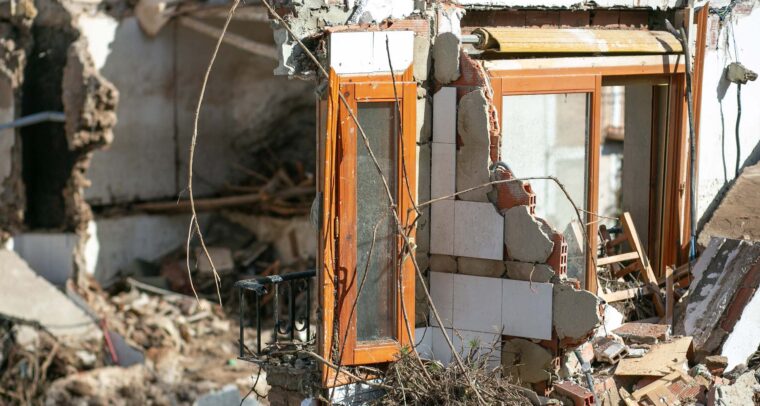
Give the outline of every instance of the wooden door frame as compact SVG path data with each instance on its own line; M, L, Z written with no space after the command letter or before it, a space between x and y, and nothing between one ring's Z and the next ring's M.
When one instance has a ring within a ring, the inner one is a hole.
M395 339L373 343L357 344L355 327L356 311L352 310L358 282L349 283L356 275L356 269L347 272L345 265L355 262L356 253L348 239L355 231L356 223L340 219L354 219L356 206L355 178L356 142L363 142L351 115L337 93L342 92L355 115L358 103L393 102L398 98L401 112L399 124L401 129L397 150L397 164L396 195L398 199L396 212L403 225L412 224L415 218L412 201L416 199L416 86L411 67L396 77L395 94L391 75L338 75L331 71L327 99L327 133L323 147L318 148L324 166L319 178L323 209L319 242L319 306L321 313L320 333L318 337L318 353L332 364L344 366L370 364L393 361L402 347L413 345L415 276L413 264L407 260L402 262L395 280L396 288ZM351 382L351 378L341 373L337 378L335 369L322 364L322 387L336 386ZM397 235L398 253L402 252L403 240ZM414 229L408 236L414 240ZM354 148L346 148L350 143Z
M543 69L489 69L489 76L494 94L494 102L500 118L502 117L502 99L504 95L526 94L578 93L584 92L593 94L590 109L587 193L587 209L595 214L598 209L598 180L601 137L600 133L601 115L601 87L604 81L641 80L656 82L666 80L670 83L672 106L669 123L670 140L674 159L665 158L669 173L676 176L666 176L664 213L666 232L662 239L660 269L654 270L659 276L664 270L663 264L679 263L679 253L683 248L683 232L689 229L689 216L684 214L689 205L684 200L684 177L688 172L688 151L683 155L688 143L685 109L685 68L681 59L672 65L667 58L663 58L663 64L641 65L637 64L606 66L602 63L596 66L564 68L558 67ZM596 238L595 219L590 219L586 227L589 243L584 283L587 290L597 292L598 286L593 256L596 252ZM631 57L631 62L635 61L637 57ZM549 60L545 65L552 65ZM590 77L594 84L592 88Z

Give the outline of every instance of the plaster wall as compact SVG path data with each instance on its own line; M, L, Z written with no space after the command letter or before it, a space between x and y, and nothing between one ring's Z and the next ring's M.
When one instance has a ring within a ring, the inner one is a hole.
M187 181L187 164L194 114L203 76L214 45L213 39L171 22L153 39L143 33L134 16L118 21L107 15L96 14L81 16L79 23L89 43L90 51L102 74L118 88L120 95L113 143L108 150L95 152L88 175L93 185L85 191L88 202L97 205L106 205L139 200L173 199L184 189ZM273 77L272 71L277 64L272 59L247 53L225 44L221 48L209 81L199 123L199 134L195 165L195 194L201 196L220 192L226 184L239 181L245 174L233 165L254 166L256 154L264 145L271 145L271 137L294 135L294 127L307 116L294 111L302 106L313 107L312 83ZM272 31L266 23L249 22L243 23L234 22L230 30L256 41L272 43ZM222 20L204 19L207 24L221 26ZM307 117L313 122L313 108Z
M757 46L757 38L760 38L760 9L755 1L755 9L748 15L737 15L727 18L723 25L717 25L717 18L712 17L709 26L702 84L702 104L700 118L698 190L697 218L702 218L712 205L718 202L724 191L735 176L735 170L737 146L735 132L737 113L737 85L724 80L723 68L732 62L738 61L748 68L756 72L760 72L760 50ZM741 87L740 151L739 164L740 168L757 162L760 157L760 114L756 114L760 107L760 82L755 81Z

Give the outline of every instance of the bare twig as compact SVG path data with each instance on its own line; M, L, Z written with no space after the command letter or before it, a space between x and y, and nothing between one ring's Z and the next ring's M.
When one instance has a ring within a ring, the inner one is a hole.
M240 3L240 0L235 0L230 8L225 22L213 52L204 76L195 112L193 127L193 132L190 147L188 167L188 183L187 187L192 215L191 217L186 246L187 250L187 267L192 289L198 301L198 296L192 283L189 255L189 249L193 234L193 230L197 234L203 250L204 254L209 262L215 279L218 298L220 306L223 307L220 287L221 279L217 271L206 245L198 222L193 192L193 168L195 152L198 135L198 129L199 117L209 77L217 55L235 11Z

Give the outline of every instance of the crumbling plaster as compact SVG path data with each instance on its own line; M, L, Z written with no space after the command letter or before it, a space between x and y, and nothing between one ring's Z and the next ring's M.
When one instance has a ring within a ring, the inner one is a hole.
M601 0L585 2L580 2L573 0L455 0L455 3L469 9L482 9L511 7L534 8L573 8L573 9L586 7L603 8L608 8L619 7L663 9L681 7L686 3L682 0Z

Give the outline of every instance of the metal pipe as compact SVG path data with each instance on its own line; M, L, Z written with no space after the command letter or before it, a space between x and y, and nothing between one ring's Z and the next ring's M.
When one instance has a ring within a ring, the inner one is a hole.
M308 342L310 339L310 324L311 302L311 279L306 279L307 290L306 319L306 341Z
M481 37L477 35L471 34L462 34L460 37L460 42L463 44L469 44L476 45L480 44L481 40Z
M26 116L7 123L0 124L0 131L13 128L18 128L48 121L55 122L65 122L65 115L63 112L43 111Z
M257 337L257 354L258 356L261 352L261 314L260 301L260 297L257 293L256 298L256 311L257 317L256 321Z
M244 322L245 318L244 311L244 290L239 288L239 355L242 359L244 355L244 342L243 344L244 336Z
M290 340L293 341L295 340L296 324L295 297L296 293L295 288L295 282L296 281L292 280L288 282L290 292L289 301L289 314L290 322L289 320L290 330Z

